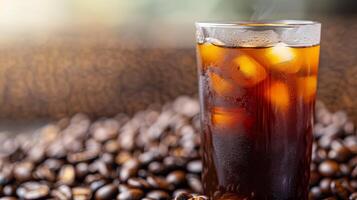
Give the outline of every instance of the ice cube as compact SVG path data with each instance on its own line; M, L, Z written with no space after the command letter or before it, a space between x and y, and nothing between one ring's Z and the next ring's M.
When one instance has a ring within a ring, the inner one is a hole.
M286 44L282 43L278 43L278 44L270 48L268 48L264 56L265 57L263 62L264 62L269 69L275 70L280 72L289 73L295 73L300 70L301 65L293 48L286 46Z
M230 97L238 96L236 97L240 96L241 92L241 88L234 84L234 81L230 79L227 77L223 77L217 73L213 72L213 70L209 71L208 70L209 82L210 86L214 91L216 93L221 96L225 96L227 97L232 96Z
M284 83L279 81L277 82L273 82L270 87L266 92L266 95L265 95L267 99L271 104L273 108L279 111L283 111L284 112L288 110L290 102L289 90L287 85Z
M228 108L218 107L214 107L211 112L211 121L214 127L219 128L233 128L242 125L244 118L244 110L239 108Z
M298 87L298 93L299 97L303 97L304 101L306 102L310 102L315 99L314 98L316 93L317 87L317 77L315 76L305 76L307 77L302 77L298 78L298 83L297 81Z
M226 74L230 76L239 86L247 87L251 87L257 84L266 78L267 74L266 71L263 66L256 61L252 58L247 55L243 54L241 54L236 57L233 60L232 64L229 66L225 66L223 67Z
M224 59L224 49L210 43L203 43L205 44L200 44L198 47L198 51L201 58L202 62L205 66L217 66L219 62L223 59Z
M319 56L320 48L319 46L315 46L313 47L303 48L299 48L298 51L299 52L298 56L301 61L302 65L300 70L301 74L308 75L317 74L319 62Z

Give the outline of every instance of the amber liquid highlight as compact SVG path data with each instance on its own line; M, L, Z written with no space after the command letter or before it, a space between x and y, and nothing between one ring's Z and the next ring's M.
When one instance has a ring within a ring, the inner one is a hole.
M202 173L204 192L212 199L263 200L276 199L303 200L308 198L309 167L311 158L313 113L316 91L319 51L319 46L303 47L289 47L279 44L273 47L259 48L232 48L216 46L212 44L204 43L197 46L199 74L199 88L201 107L202 141L203 175Z

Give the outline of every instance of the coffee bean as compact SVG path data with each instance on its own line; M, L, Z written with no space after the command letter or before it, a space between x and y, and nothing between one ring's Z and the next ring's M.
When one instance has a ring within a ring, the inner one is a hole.
M325 178L321 180L319 184L319 186L321 190L322 193L327 194L331 192L330 186L332 181L330 178Z
M149 176L148 178L147 176L147 181L149 185L153 188L165 190L173 190L174 188L174 186L170 184L163 178L159 177Z
M167 175L166 180L170 183L175 185L176 186L182 185L186 180L186 179L185 175L186 176L185 172L180 170L175 170L177 171L174 171Z
M158 159L159 156L158 153L151 151L146 152L142 153L139 157L139 161L144 165L146 165L157 159Z
M92 192L89 188L85 187L76 187L72 188L72 190L73 200L90 200L92 197Z
M100 158L100 161L102 161L106 164L110 165L114 164L114 156L111 154L107 153L103 153Z
M121 181L125 181L129 179L130 177L134 177L137 174L138 168L134 167L122 167L120 171L119 176Z
M59 174L58 178L60 182L68 185L72 185L74 183L75 179L75 170L73 166L71 165L64 165L61 169L59 173Z
M118 191L117 187L113 184L109 184L107 185L106 185L97 190L97 192L95 194L95 199L100 200L110 200L115 198L118 192Z
M44 165L45 165L51 170L56 171L60 169L63 164L63 161L62 160L54 159L48 159L44 161Z
M356 166L352 169L351 176L351 177L356 178L357 178L357 166Z
M7 185L2 188L2 193L6 196L14 196L16 192L16 188L14 186L10 185Z
M335 197L331 196L332 197L327 197L322 200L339 200Z
M87 162L92 160L98 157L99 153L98 151L94 150L87 150L89 151L84 151L82 152L69 154L67 157L68 161L71 163Z
M16 193L20 198L25 199L31 200L34 199L39 199L44 198L48 196L50 191L49 187L47 185L36 182L26 182L22 184L21 184L17 190Z
M174 200L188 200L192 198L193 196L194 195L187 193L183 192L179 194L174 197Z
M311 171L310 176L310 185L315 185L319 182L320 178L320 174L319 173L315 171Z
M319 168L319 173L323 175L324 176L329 176L327 177L333 176L337 174L339 170L339 166L338 163L332 160L327 160L323 162L319 165L318 170Z
M84 178L89 172L89 167L87 163L81 162L83 163L77 163L79 164L75 165L75 169L76 177L79 178Z
M153 162L148 165L148 170L153 173L156 174L161 174L165 173L165 169L166 170L164 166L164 165L159 162Z
M113 154L118 152L120 150L120 146L118 141L114 140L109 140L105 142L104 146L104 150L109 153L113 153Z
M309 194L312 198L317 199L322 197L322 192L320 188L316 186L314 188L313 186L310 190L310 194Z
M15 165L14 170L14 175L17 180L21 182L27 181L31 179L32 177L32 173L31 175L33 168L34 170L34 164L31 162L27 162L27 161L25 162L21 162Z
M335 180L331 182L331 187L330 185L332 193L339 197L343 199L348 199L348 192L343 186L341 182L342 181L336 180Z
M94 173L98 172L100 174L104 177L109 178L111 175L111 170L107 165L107 164L100 160L96 160L96 161L92 163L89 167L89 171L92 173Z
M350 180L350 184L352 188L353 187L357 192L357 180Z
M188 178L188 184L193 191L197 193L202 193L202 185L199 177L198 177L194 175L188 175L187 180Z
M128 183L128 185L135 188L146 189L150 188L150 187L149 183L145 180L141 178L131 178L127 181Z
M131 155L129 152L123 151L121 152L115 157L115 161L117 165L121 166L122 165L133 157Z
M12 167L8 166L5 166L0 172L0 186L4 185L10 182L13 178L13 176Z
M357 200L357 192L352 193L349 197L349 200Z
M33 175L36 179L45 180L52 182L56 180L56 176L54 172L47 166L45 165L41 165L43 166L39 166L36 170Z
M70 187L69 189L69 187L65 185L62 185L60 186L56 189L51 191L51 196L55 198L55 199L62 200L67 200L72 199L72 192Z
M106 181L104 180L99 180L92 182L90 185L90 189L94 192L98 190L99 188L103 187L106 183Z
M0 197L0 200L19 200L17 198L13 197Z
M144 192L142 190L138 189L129 189L127 190L126 190L117 195L117 200L138 200L142 199L143 195L144 197Z
M187 169L189 172L196 173L201 173L202 169L202 162L199 160L194 160L196 161L192 161L187 164Z
M150 192L146 195L146 197L157 200L166 200L170 199L170 195L167 192L159 190L154 190Z
M119 124L116 120L112 119L105 119L105 120L94 122L96 123L93 123L90 129L90 131L94 139L95 139L98 141L103 142L107 140L115 138L117 136L119 128Z

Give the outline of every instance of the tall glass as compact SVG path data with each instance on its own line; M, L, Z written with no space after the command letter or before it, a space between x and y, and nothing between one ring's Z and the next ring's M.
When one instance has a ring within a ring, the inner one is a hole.
M233 22L223 23L196 23L197 33L197 52L199 83L199 91L201 107L203 178L204 192L212 199L266 200L271 199L288 200L303 200L308 198L309 168L311 158L313 115L317 84L317 77L319 57L319 48L321 24L316 22L287 20L283 21Z

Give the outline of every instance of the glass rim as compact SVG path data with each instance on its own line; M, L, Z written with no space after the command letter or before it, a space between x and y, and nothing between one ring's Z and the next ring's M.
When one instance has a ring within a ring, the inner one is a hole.
M242 21L199 21L195 22L195 25L199 27L212 28L232 28L253 29L270 29L289 28L296 28L304 26L315 25L319 26L321 23L316 21L306 20L244 20Z

